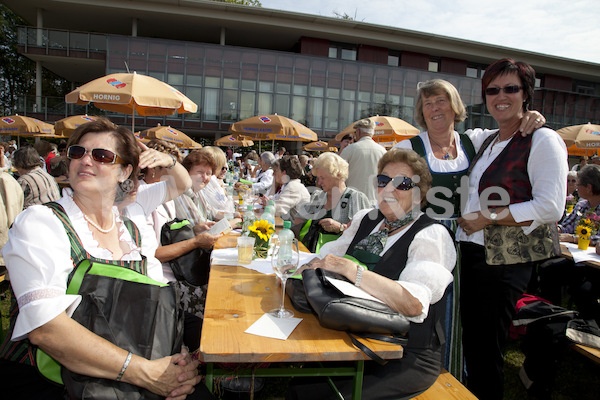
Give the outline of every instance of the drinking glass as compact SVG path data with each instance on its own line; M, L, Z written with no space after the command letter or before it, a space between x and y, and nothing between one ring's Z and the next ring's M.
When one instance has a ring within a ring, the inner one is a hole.
M272 266L276 274L281 280L281 300L279 308L272 310L268 313L277 318L290 318L294 316L293 312L284 308L285 292L287 279L295 273L299 265L299 256L297 239L293 239L291 245L291 251L285 244L282 251L281 240L273 250L273 254L271 258Z
M238 263L242 265L246 265L252 262L253 253L254 249L255 239L254 237L244 236L240 236L237 240L238 259Z

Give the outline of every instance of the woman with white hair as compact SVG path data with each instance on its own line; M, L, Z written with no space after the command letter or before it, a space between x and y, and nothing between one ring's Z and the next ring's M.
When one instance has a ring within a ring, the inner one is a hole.
M365 194L353 188L345 186L348 175L348 162L334 153L326 152L319 156L315 161L312 172L316 179L317 186L321 189L314 192L311 197L310 202L297 208L299 215L295 222L299 224L311 220L313 224L318 224L326 233L341 234L347 227L355 213L360 210L371 207L369 200ZM308 250L315 251L319 250L314 248Z
M273 184L274 179L272 165L276 161L275 157L272 152L266 151L261 154L259 160L259 165L260 169L256 176L256 180L252 185L252 189L254 194L266 194L270 189ZM236 183L236 189L239 185L239 183Z

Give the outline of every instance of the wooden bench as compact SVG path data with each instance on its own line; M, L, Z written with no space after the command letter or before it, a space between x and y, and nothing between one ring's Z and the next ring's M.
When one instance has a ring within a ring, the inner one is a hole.
M600 365L600 350L590 347L578 344L574 344L570 347L579 353L585 356L596 363Z
M447 370L442 370L442 372L439 376L434 384L425 392L413 398L413 400L442 400L446 399L451 400L478 400L475 396L452 375Z

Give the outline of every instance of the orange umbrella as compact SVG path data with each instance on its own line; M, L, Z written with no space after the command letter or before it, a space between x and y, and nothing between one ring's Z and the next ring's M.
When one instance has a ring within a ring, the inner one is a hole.
M321 141L318 141L307 144L301 148L305 151L324 151L336 152L339 150L334 146L329 146L328 142Z
M375 132L373 138L376 142L381 142L400 141L415 136L419 133L419 129L415 127L403 120L395 117L377 115L368 118L375 122ZM355 121L334 137L338 140L340 140L347 134L355 134L354 124L359 121Z
M135 73L117 73L98 78L89 82L69 93L65 97L67 103L86 105L92 102L100 109L130 114L134 117L136 113L143 116L164 115L171 115L175 113L191 113L196 112L198 108L196 104L173 87L152 77Z
M78 127L83 124L97 120L97 117L90 116L86 115L78 115L67 117L55 122L54 127L56 133L65 136L70 136L73 131Z
M275 114L269 115L256 116L239 121L230 126L229 132L234 133L261 138L265 140L304 141L317 141L318 137L316 133L307 127L292 119Z
M255 143L253 141L242 135L227 135L216 140L214 143L217 146L223 146L246 147L251 146Z
M180 148L201 148L202 146L193 140L188 136L184 133L180 131L169 126L164 126L158 125L158 126L145 130L141 132L139 137L142 139L161 139L167 142L173 143Z

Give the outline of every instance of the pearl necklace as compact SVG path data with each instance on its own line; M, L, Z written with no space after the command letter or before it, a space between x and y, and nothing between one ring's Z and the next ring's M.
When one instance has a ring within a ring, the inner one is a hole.
M83 216L85 220L99 231L106 234L113 230L115 228L116 220L116 219L113 212L113 214L112 225L107 229L103 229L97 224L88 217L87 215L83 214Z

